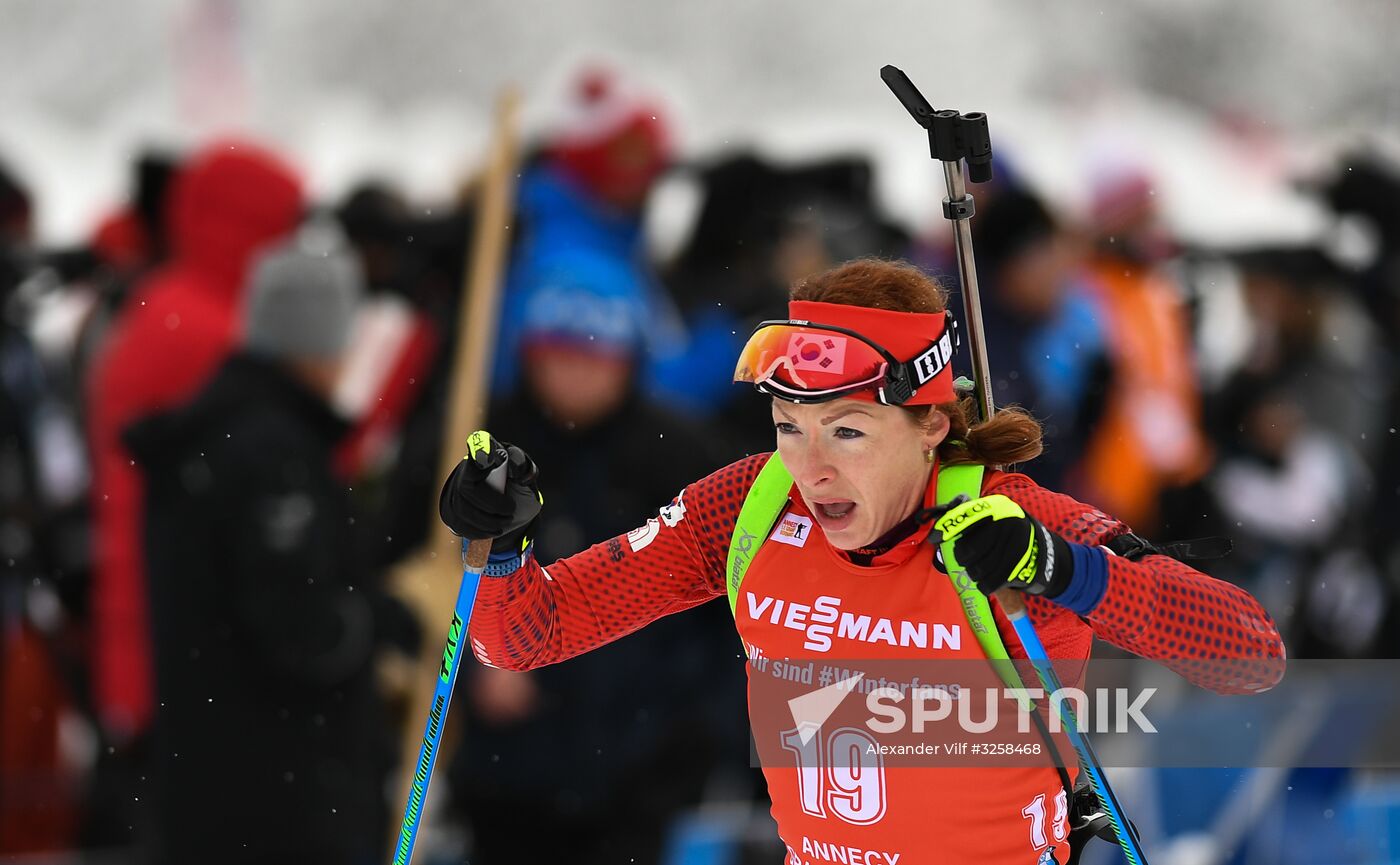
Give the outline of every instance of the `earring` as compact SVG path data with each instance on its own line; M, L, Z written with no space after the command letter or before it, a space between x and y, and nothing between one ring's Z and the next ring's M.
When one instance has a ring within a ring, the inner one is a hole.
M934 449L930 448L924 452L924 456L926 463L932 464L935 460L936 454Z

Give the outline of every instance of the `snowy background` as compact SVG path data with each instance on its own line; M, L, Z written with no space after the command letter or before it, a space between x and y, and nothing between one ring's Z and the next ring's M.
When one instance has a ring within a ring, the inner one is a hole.
M41 240L63 242L79 239L126 191L128 159L143 145L182 147L228 128L252 132L295 156L318 197L334 196L368 173L395 180L422 202L445 197L478 157L494 97L507 82L523 87L533 128L546 116L566 73L584 58L610 58L641 74L670 101L685 155L709 155L727 146L754 143L770 154L799 156L859 148L877 157L881 198L910 228L925 225L936 207L939 178L912 124L877 76L886 62L902 67L936 105L990 112L994 145L1071 212L1080 204L1088 172L1136 158L1156 167L1169 218L1187 239L1227 240L1315 235L1322 218L1285 187L1284 176L1314 166L1340 143L1400 129L1400 92L1395 83L1400 4L1386 0L1239 2L1232 0L1165 0L951 3L766 0L684 4L610 0L301 0L279 3L248 0L0 0L0 53L9 72L0 79L0 155L36 188ZM684 222L658 213L663 230Z

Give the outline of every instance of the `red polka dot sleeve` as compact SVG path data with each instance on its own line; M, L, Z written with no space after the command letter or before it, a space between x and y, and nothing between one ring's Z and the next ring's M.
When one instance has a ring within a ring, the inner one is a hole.
M1246 694L1266 690L1281 681L1285 666L1285 647L1271 618L1251 595L1235 585L1217 580L1167 556L1149 555L1134 562L1110 555L1108 584L1105 596L1087 619L1095 636L1134 654L1161 663L1197 685L1225 694ZM984 493L1005 493L1064 539L1083 544L1102 545L1130 529L1119 521L1068 496L1043 489L1022 474L998 473L989 476ZM1034 621L1059 621L1069 612L1040 597L1027 598Z
M676 499L642 527L544 567L532 560L510 576L483 578L470 628L474 654L484 663L511 669L528 669L564 660L626 635L663 616L684 610L724 594L722 576L729 541L747 490L769 456L765 454L743 459L687 486ZM1284 646L1267 612L1246 592L1164 556L1147 556L1137 562L1110 557L1108 592L1085 624L1070 611L1038 597L1028 597L1028 608L1053 658L1087 658L1089 632L1136 655L1160 662L1196 684L1221 693L1254 693L1279 682L1284 670ZM1123 523L1069 497L1046 490L1020 474L992 473L983 492L1006 494L1067 540L1098 546L1129 530ZM1024 657L1009 625L997 612L1011 657Z
M570 658L631 633L665 615L682 611L726 593L722 578L729 542L747 491L769 456L765 454L743 459L687 486L680 495L640 528L543 567L531 559L520 569L506 577L483 577L469 629L474 653L481 662L510 669L530 669Z

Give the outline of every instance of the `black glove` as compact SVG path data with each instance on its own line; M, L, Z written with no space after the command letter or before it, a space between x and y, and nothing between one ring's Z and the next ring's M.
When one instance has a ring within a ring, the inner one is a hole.
M483 430L469 436L467 455L457 465L443 486L439 502L439 516L453 532L466 539L493 539L492 553L519 553L527 546L543 503L538 487L538 474L535 464L520 448L495 439ZM492 483L491 473L505 464L505 491L498 490Z
M1025 512L1019 505L1004 495L993 495L970 500L962 495L934 513L934 529L942 534L941 544L952 540L955 559L985 595L1007 586L1050 599L1059 596L1073 580L1073 557L1068 543Z

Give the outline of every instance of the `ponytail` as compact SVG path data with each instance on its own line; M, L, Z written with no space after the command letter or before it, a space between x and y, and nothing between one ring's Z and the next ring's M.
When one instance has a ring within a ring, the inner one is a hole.
M976 416L977 409L973 398L965 397L960 400L935 406L922 411L911 409L918 421L926 424L933 411L940 411L950 419L949 433L938 448L939 462L944 465L979 463L993 468L1029 461L1043 452L1042 431L1038 422L1025 410L1016 406L999 409L990 420L973 426L968 419Z

